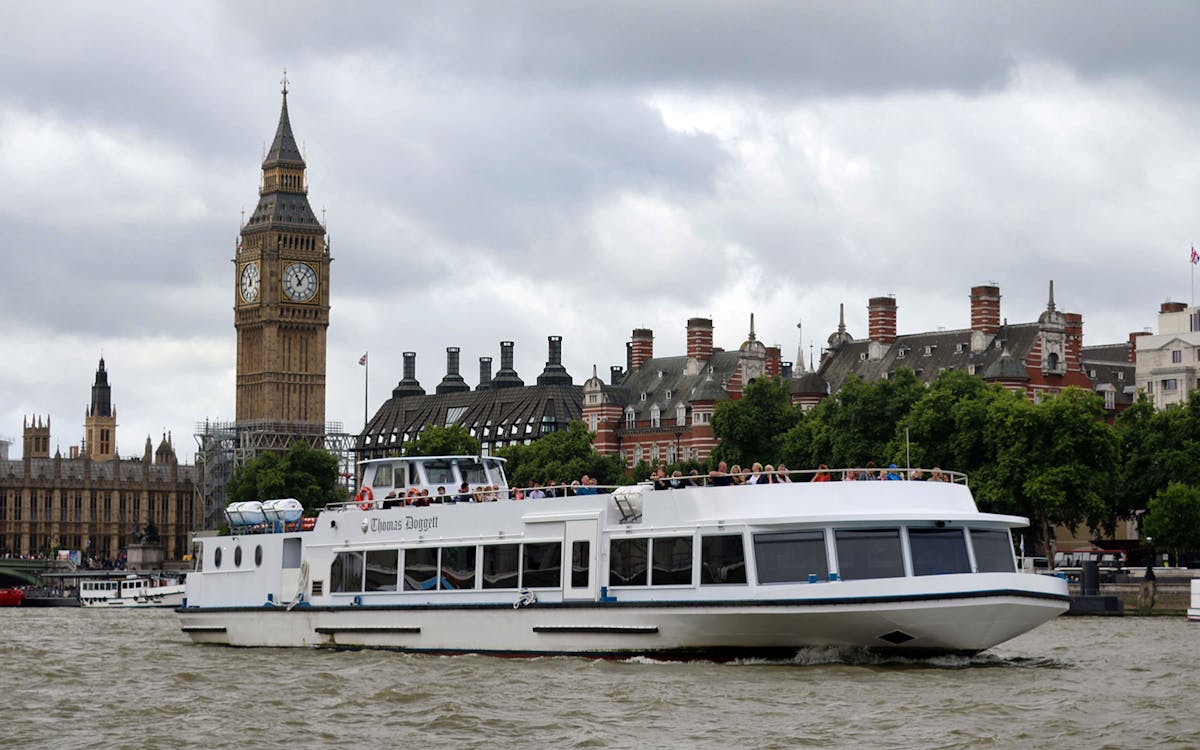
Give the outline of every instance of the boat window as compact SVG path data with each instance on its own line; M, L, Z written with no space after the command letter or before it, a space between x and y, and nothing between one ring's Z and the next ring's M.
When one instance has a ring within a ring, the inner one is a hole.
M576 540L572 542L571 561L571 588L586 588L588 584L590 563L590 542L586 540Z
M970 532L978 572L1015 572L1015 565L1013 548L1010 534L1007 529L999 530L985 530L972 528Z
M483 559L482 586L486 589L513 589L518 588L519 564L519 544L502 544L500 545L487 545L483 547Z
M492 483L500 484L504 478L503 471L503 462L497 460L492 458L484 458L484 463L491 476Z
M214 553L213 557L214 567L218 569L221 567L222 555L222 548L219 546L214 546Z
M263 555L262 545L256 545L255 552L255 566L260 567L262 563Z
M614 539L610 541L610 561L609 586L644 586L647 582L648 539L640 538L638 539Z
M561 566L562 542L550 542L548 543L528 543L523 545L523 565L522 586L527 588L561 587Z
M437 548L418 548L405 550L404 559L404 591L418 591L436 589L437 585L438 563L437 565L438 552Z
M747 583L743 538L741 534L728 534L724 535L704 536L701 539L701 584L743 584Z
M835 530L839 572L843 579L852 580L900 577L905 575L898 528L884 529Z
M366 552L364 591L396 591L398 576L398 550L374 550Z
M754 534L754 546L758 583L784 583L807 582L813 574L820 580L828 579L828 564L824 530L813 530Z
M389 464L381 464L376 466L372 486L375 488L388 488L392 487L392 466Z
M331 593L348 592L357 592L362 590L363 572L363 557L361 552L347 552L337 552L331 566L329 589Z
M476 546L463 546L461 547L446 547L441 550L441 574L438 588L445 589L474 589L476 577Z
M301 558L302 544L300 539L296 538L283 540L283 545L281 567L284 569L297 569L301 567Z
M660 538L653 540L653 564L650 585L692 585L692 537L676 537L674 538Z
M427 460L423 462L426 484L435 485L448 485L456 483L450 462L445 460Z
M910 528L908 533L914 575L933 575L971 572L966 545L966 541L961 528Z
M456 462L462 477L461 481L467 482L473 485L489 483L483 464L477 461L469 460L458 460Z
M239 544L238 546L235 546L234 553L234 563L235 567L240 567L242 562L242 549Z

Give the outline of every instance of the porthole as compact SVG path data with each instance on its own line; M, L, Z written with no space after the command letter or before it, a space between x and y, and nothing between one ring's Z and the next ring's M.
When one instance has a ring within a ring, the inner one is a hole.
M218 546L214 549L213 559L214 563L214 567L219 569L221 567L222 559L222 548Z
M257 545L255 551L255 566L260 567L262 563L263 552L261 545Z
M242 550L240 546L236 546L234 552L234 563L235 567L240 567L242 562Z

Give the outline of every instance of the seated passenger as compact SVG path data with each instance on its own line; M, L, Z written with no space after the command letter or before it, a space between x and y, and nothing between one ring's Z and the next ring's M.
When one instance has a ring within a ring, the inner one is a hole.
M717 469L710 472L708 484L711 486L730 486L734 483L732 477L729 475L727 465L725 461L719 461Z
M530 499L542 499L546 497L546 494L541 487L540 483L535 481L526 496Z
M819 465L817 473L813 477L811 481L816 482L826 482L833 481L829 473L827 465L823 464Z
M860 471L857 477L858 480L862 481L866 480L867 481L878 479L877 474L877 469L876 464L872 461L868 461L865 468Z
M733 485L743 485L746 481L746 475L744 474L740 465L734 464L730 470L730 474Z
M575 490L575 495L591 495L598 494L596 489L593 485L594 481L588 475L584 474L581 478L579 485Z
M437 486L437 493L431 500L432 503L437 504L441 504L452 501L450 499L446 494L445 486Z
M858 469L849 469L843 471L842 481L857 481L862 471Z
M745 480L745 484L752 485L769 484L769 477L763 473L763 465L757 461L752 464L750 475Z
M946 482L950 481L940 468L935 466L932 470L928 481L939 482Z
M903 479L895 463L890 463L888 469L884 475L884 479L891 481L894 481Z
M430 504L430 500L429 491L426 489L421 489L413 499L412 505L416 507L428 507Z
M687 486L692 487L698 487L702 485L702 480L697 470L693 469L687 480Z
M914 469L909 472L908 479L911 481L924 481L926 479L922 470L918 468L919 469Z
M791 483L794 481L791 476L791 471L782 463L776 467L776 481L779 483Z
M467 503L472 501L472 496L471 491L467 482L463 482L460 486L458 494L454 498L454 502Z

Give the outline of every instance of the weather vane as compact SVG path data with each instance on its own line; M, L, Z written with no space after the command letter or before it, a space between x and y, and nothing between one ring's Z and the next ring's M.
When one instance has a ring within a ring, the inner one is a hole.
M288 86L289 81L287 77L286 68L283 68L283 77L281 80L282 90L282 94L286 96L288 90L287 86Z

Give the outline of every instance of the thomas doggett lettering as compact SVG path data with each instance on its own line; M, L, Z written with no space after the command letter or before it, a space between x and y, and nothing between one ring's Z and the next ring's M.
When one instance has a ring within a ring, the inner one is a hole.
M407 515L399 519L388 519L370 518L370 531L377 532L411 531L426 532L438 528L438 516L424 517L416 517Z

